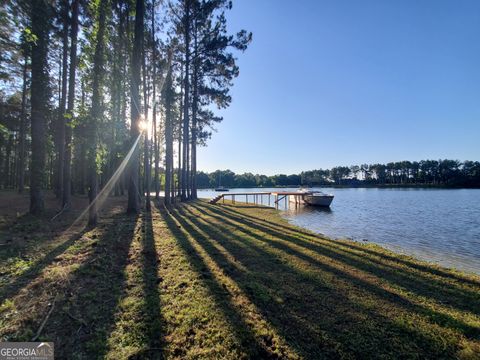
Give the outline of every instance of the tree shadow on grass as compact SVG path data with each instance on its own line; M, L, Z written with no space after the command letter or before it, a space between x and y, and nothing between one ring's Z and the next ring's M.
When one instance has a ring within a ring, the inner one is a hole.
M177 207L175 217L221 267L228 268L228 260L212 246L212 240L220 243L231 255L240 260L251 272L229 272L229 276L248 294L250 298L269 320L284 336L291 345L296 347L305 357L333 357L345 355L379 357L383 355L392 356L400 352L416 351L418 356L437 357L451 357L457 350L454 343L446 345L421 330L402 322L406 320L388 318L378 313L373 305L366 305L345 297L345 293L336 289L334 285L340 285L336 279L340 279L351 284L352 295L361 296L362 293L371 293L383 303L393 303L407 312L419 313L419 309L412 304L387 291L328 264L317 261L314 265L322 276L316 277L295 270L284 259L280 260L267 249L277 245L266 237L261 239L267 246L258 245L251 241L246 244L241 242L238 237L227 229L188 212L188 207ZM299 257L306 261L312 260L286 246L281 245L277 247L288 256ZM255 289L263 289L271 298L265 302L265 296L260 296ZM283 300L274 302L276 294ZM201 232L211 235L209 240Z
M143 311L145 316L144 323L144 334L147 347L135 355L130 357L130 359L163 359L162 349L163 345L162 340L161 312L159 286L158 265L159 261L158 254L155 244L155 235L153 229L153 219L152 212L147 212L143 214L142 243L142 271L143 277L144 307ZM158 221L158 217L154 218Z
M50 251L43 257L37 260L29 269L19 276L15 277L13 281L3 286L0 290L0 304L7 299L12 298L29 283L40 275L43 270L55 261L56 258L65 252L68 248L76 243L88 230L85 226L80 231L73 234L64 241Z
M243 317L235 308L232 304L228 291L220 284L216 281L212 272L208 267L204 260L198 253L192 244L188 236L194 236L195 241L199 241L199 234L193 233L183 226L183 220L180 227L178 224L179 218L174 215L174 207L167 209L162 205L157 205L160 212L166 224L187 257L190 263L196 272L201 275L201 281L213 296L215 303L220 309L228 320L240 343L249 358L274 358L275 354L270 352L268 341L260 341L255 336Z
M325 255L372 274L404 288L419 295L436 300L443 304L447 304L461 310L470 312L474 314L480 314L480 289L469 289L449 283L448 287L441 281L421 272L410 269L400 268L382 259L383 255L371 251L373 256L366 254L359 254L356 247L350 247L346 244L341 242L329 242L310 234L309 238L296 236L289 232L264 225L248 218L216 209L212 206L201 205L197 204L192 205L199 211L209 211L211 216L215 217L220 221L225 221L241 230L251 228L272 236L278 237L309 250Z
M138 215L127 215L122 213L110 217L106 223L102 222L99 226L101 232L97 239L89 244L92 249L85 257L80 265L70 276L65 286L59 286L56 290L56 295L60 297L56 308L46 326L41 339L55 342L55 353L60 358L103 358L109 351L108 338L115 324L115 315L120 300L126 292L125 285L126 277L124 271L129 261L129 249L135 234L135 230Z
M250 235L256 235L251 230L261 231L264 235L269 235L284 240L284 244L301 247L301 256L304 249L316 253L327 256L332 259L366 272L386 281L390 284L410 293L422 296L429 300L434 300L440 304L477 315L480 310L480 289L472 285L465 286L462 282L458 283L450 281L446 284L443 278L433 278L428 274L406 267L401 267L381 259L383 253L377 253L373 256L360 252L344 243L320 238L313 235L309 238L296 235L290 231L282 232L242 218L234 215L222 213L212 207L205 207L194 204L193 208L220 221L227 222L231 226ZM475 337L480 331L477 327L470 326L456 320L445 314L433 312L426 310L426 314L431 314L435 319L460 329L468 336Z
M381 254L382 258L406 265L420 271L448 279L451 279L458 282L475 286L480 286L480 281L472 278L433 266L428 266L417 263L404 258L390 256L386 254ZM275 229L290 232L292 232L292 228L278 223L275 223L259 217L254 217L236 210L234 209L241 207L229 204L222 204L221 211L217 208L217 212L222 213L225 211L229 213L233 216L238 216L243 219L252 221L262 226L272 227ZM346 244L347 243L338 242L339 245L349 249L353 249L378 256L378 252L372 250L353 242ZM322 238L321 236L298 228L294 230L296 234L301 234L309 238L313 237ZM201 201L196 203L200 205L200 206L207 207L211 210L214 211L213 207ZM270 211L270 208L262 207L260 208L264 211ZM247 206L242 207L247 209Z
M408 295L401 295L386 289L382 289L369 283L346 274L342 275L350 281L364 288L368 288L370 292L388 300L394 300L398 306L405 308L405 310L411 311L427 317L442 326L458 330L462 332L467 338L477 338L480 334L480 328L470 325L458 320L447 314L436 311L428 307L413 303L408 297ZM269 245L307 262L311 263L335 274L341 275L337 269L327 265L324 261L320 261L314 257L297 250L285 244L287 242L292 240L287 238L284 243L272 240L265 236L260 235L248 230L248 228L232 222L225 217L221 217L204 212L204 214L220 221L226 222L231 226L251 237L263 242L269 243ZM362 261L357 259L352 265L349 256L343 257L329 247L319 245L314 247L306 246L306 248L326 256L333 261L342 261L343 264L353 266L359 269L364 270L357 264ZM412 290L408 287L407 290Z

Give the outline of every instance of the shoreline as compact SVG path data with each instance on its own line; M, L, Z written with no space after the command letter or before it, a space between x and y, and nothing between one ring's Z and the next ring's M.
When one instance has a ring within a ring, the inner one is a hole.
M422 255L414 250L409 250L399 245L391 245L387 243L380 243L367 239L357 239L347 236L330 236L324 233L314 231L302 226L291 223L289 219L285 218L291 226L298 228L305 231L309 231L316 235L331 241L348 241L360 244L371 244L379 247L384 250L391 252L399 256L404 256L410 258L415 261L426 263L432 266L446 269L452 271L466 274L467 275L480 276L480 269L478 270L467 268L456 267L454 262L447 266L448 260L440 259L436 260L428 255ZM281 211L283 210L275 209L281 213ZM283 218L284 216L280 214Z
M458 268L453 265L446 265L441 263L442 260L429 259L427 255L423 256L417 253L413 250L409 250L397 245L390 245L386 243L379 243L366 239L356 239L352 237L344 236L330 236L324 233L311 230L305 227L291 223L290 220L286 216L282 215L282 210L273 208L263 205L254 205L256 206L274 209L282 219L286 220L290 226L301 232L305 231L310 233L323 239L328 240L333 242L337 241L350 242L363 245L375 246L384 251L389 252L399 257L406 257L414 262L423 263L426 265L462 274L469 276L480 277L480 270L471 270ZM243 206L247 206L250 204L237 202Z

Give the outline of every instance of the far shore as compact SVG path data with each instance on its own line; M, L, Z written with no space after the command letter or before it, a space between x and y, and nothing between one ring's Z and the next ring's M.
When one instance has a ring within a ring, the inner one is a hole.
M230 189L245 189L268 188L384 188L393 189L398 188L403 189L407 188L428 189L480 189L480 187L474 186L475 187L457 186L438 185L418 184L352 184L322 184L320 185L289 185L267 186L257 186L235 187L230 187L226 186L223 188ZM215 188L208 187L204 188L202 187L197 190L215 190Z

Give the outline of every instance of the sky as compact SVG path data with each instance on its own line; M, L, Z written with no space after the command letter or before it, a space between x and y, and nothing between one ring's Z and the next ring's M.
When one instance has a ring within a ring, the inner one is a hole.
M447 158L463 160L480 160L480 0L468 0L236 0L227 16L230 33L245 29L253 32L253 40L246 52L237 54L240 73L231 91L233 100L229 109L218 111L224 118L206 147L198 149L198 170L229 169L238 173L248 172L265 174L296 173L306 170L366 163Z

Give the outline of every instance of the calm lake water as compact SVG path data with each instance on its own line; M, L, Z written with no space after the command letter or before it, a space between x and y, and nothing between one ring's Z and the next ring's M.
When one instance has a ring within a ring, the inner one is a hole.
M480 189L387 189L362 188L348 189L322 188L318 189L336 195L330 209L325 209L302 206L296 209L292 206L285 210L285 202L280 203L279 209L284 209L282 213L291 223L325 235L331 238L348 238L358 241L367 241L376 243L398 252L404 253L449 267L453 267L471 272L480 273ZM235 189L231 192L246 192L284 190L292 191L294 189ZM219 194L210 190L201 190L198 196L202 198L211 198ZM265 195L262 203L268 204L268 199ZM241 198L237 197L236 201L245 201L245 197ZM252 195L248 200L252 202Z

